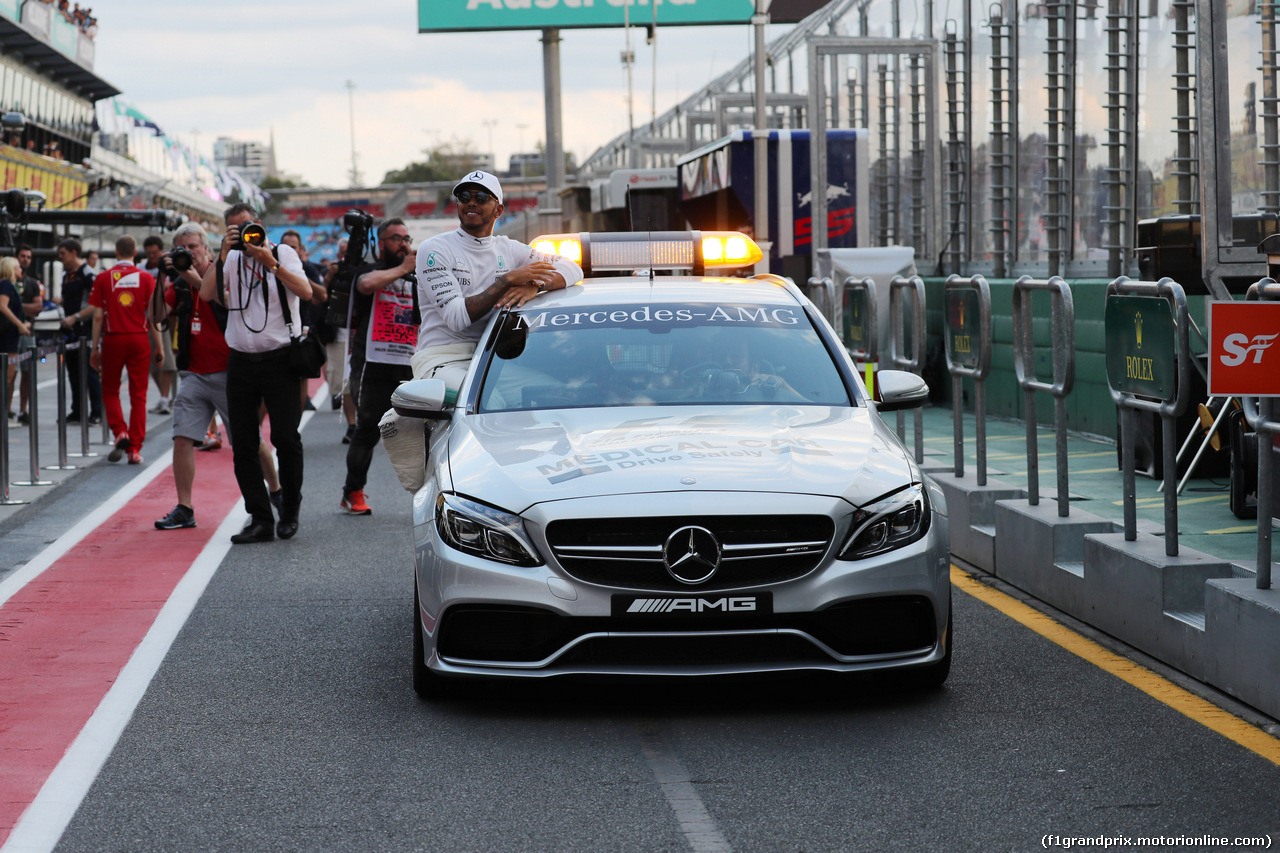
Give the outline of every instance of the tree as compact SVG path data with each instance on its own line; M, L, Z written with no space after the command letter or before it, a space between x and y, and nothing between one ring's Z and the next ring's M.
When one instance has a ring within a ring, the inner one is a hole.
M305 181L295 182L294 180L277 176L267 176L258 184L261 189L266 190L289 188L309 187Z
M475 151L473 143L469 140L455 138L447 142L442 142L423 150L425 160L412 162L401 169L388 171L381 184L421 182L444 182L456 180L459 175L476 167L478 155Z

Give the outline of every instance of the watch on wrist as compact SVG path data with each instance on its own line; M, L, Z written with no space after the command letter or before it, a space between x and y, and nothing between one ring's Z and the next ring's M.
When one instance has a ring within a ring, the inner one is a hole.
M537 286L537 292L540 294L547 292L549 288L546 282L539 282Z

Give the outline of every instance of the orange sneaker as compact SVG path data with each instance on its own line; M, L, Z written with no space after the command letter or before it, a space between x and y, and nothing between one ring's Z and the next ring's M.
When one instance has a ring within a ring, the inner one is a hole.
M140 451L130 448L127 452L127 460L129 465L136 465L140 464L144 461Z
M344 492L343 497L340 503L340 508L348 514L361 515L370 515L372 511L371 507L366 502L363 490L357 490L349 493Z

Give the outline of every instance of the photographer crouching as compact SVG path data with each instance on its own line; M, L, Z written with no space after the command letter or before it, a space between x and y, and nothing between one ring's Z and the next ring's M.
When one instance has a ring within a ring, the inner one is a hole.
M251 207L242 203L230 206L223 215L227 227L217 259L204 274L200 295L205 301L221 303L229 310L225 336L229 351L227 370L228 419L236 479L251 519L244 529L230 538L234 545L292 538L297 533L303 478L303 449L299 431L302 407L298 389L299 376L291 364L291 338L301 335L300 299L310 299L313 291L295 251L287 245L271 246ZM282 497L279 520L273 529L273 508L258 457L258 411L264 404L271 421L271 440L277 451Z
M159 259L158 275L161 283L168 281L163 297L169 317L175 317L178 336L176 362L180 378L173 407L172 436L174 445L173 472L178 503L167 515L155 522L156 529L175 529L196 527L192 492L195 474L195 447L204 440L207 426L216 411L228 425L230 420L227 398L227 374L228 350L223 331L228 320L225 308L202 299L200 295L204 273L213 265L204 228L196 223L186 223L176 231L173 238L174 249Z

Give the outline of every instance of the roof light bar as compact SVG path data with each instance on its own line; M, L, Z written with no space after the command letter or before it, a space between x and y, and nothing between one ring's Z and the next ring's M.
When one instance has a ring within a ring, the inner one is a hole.
M668 232L605 232L544 235L535 239L531 245L538 251L567 258L582 266L585 276L604 271L627 271L643 269L690 269L694 275L701 275L710 268L740 268L753 265L763 258L762 250L752 239L739 232Z

